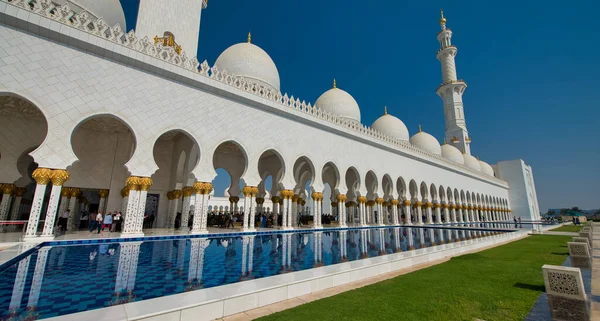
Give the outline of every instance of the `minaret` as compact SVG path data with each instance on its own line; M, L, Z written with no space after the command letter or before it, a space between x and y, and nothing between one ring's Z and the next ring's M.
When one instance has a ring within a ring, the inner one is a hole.
M449 143L465 153L470 154L470 146L471 140L468 134L465 120L462 97L463 93L467 86L463 80L457 79L457 75L455 63L455 57L457 53L457 48L451 44L452 31L446 27L446 19L441 11L441 17L440 21L441 31L438 33L437 38L440 44L440 48L437 53L437 59L441 62L442 70L442 84L437 88L436 93L443 99L446 128L446 138Z
M178 52L181 51L185 52L188 58L196 57L197 53L200 27L201 11L206 8L208 4L208 0L180 0L176 1L160 0L140 0L136 27L135 32L136 36L141 39L145 37L156 43L160 41L169 46L174 46Z

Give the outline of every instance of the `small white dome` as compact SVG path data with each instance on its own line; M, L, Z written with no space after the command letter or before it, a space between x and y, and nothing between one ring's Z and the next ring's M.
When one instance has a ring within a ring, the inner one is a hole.
M464 161L464 165L471 169L481 172L481 166L479 162L476 158L471 155L464 153L463 156Z
M275 89L278 93L280 90L280 80L277 68L270 56L261 48L249 42L232 45L220 54L215 63L215 67L219 70L225 70L228 74L232 74L242 76L247 79L258 84Z
M68 4L69 8L76 13L78 13L85 10L97 18L101 18L112 28L115 24L119 24L122 30L126 32L126 24L125 15L119 0L52 0L53 3L60 5Z
M453 162L464 165L464 159L462 153L455 147L449 144L445 144L441 146L442 154L443 157Z
M480 160L479 161L481 169L481 172L485 174L493 177L494 175L494 171L492 167L487 163Z
M441 147L437 139L431 135L427 133L420 130L419 132L414 135L410 138L410 143L421 149L437 155L442 155Z
M334 81L334 87L321 95L315 103L315 106L327 112L358 122L361 120L360 109L355 99L347 92L336 87L335 80Z
M410 136L407 128L405 124L398 118L387 113L387 111L379 118L373 123L371 127L376 130L392 137L408 141Z

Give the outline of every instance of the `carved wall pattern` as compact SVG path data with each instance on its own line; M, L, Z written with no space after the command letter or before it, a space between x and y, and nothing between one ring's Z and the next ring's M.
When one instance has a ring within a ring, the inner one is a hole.
M185 69L266 99L313 116L323 120L396 146L397 148L414 152L443 163L448 166L500 182L502 181L447 160L442 157L420 149L406 141L386 135L365 125L351 121L345 118L319 109L294 96L289 96L253 82L239 75L229 74L224 70L218 70L214 67L210 67L206 60L200 64L196 57L189 58L183 50L179 55L173 47L163 46L160 42L155 44L146 37L139 39L135 34L134 30L125 33L118 24L110 28L102 18L95 20L91 14L85 11L76 13L69 8L68 3L58 7L49 0L0 0L23 9L104 39Z
M579 295L581 292L578 285L575 275L568 273L562 273L557 271L555 272L548 272L549 287L551 291L558 294Z
M568 242L568 246L570 255L573 256L580 256L589 257L590 255L589 249L587 243L573 242Z

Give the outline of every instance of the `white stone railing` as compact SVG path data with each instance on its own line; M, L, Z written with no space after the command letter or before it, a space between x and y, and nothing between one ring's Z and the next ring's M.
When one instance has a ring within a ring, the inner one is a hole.
M486 175L445 159L438 155L423 150L413 145L408 141L389 136L372 128L345 118L322 110L296 97L281 93L250 81L239 75L229 74L224 70L219 70L215 67L211 68L206 60L200 64L196 57L188 58L184 50L178 55L174 48L153 42L146 37L139 39L135 34L134 30L125 33L118 24L111 27L101 18L93 20L91 15L85 11L74 13L67 4L60 6L56 6L49 0L0 0L15 6L104 39L171 64L199 74L276 103L296 110L350 130L376 139L394 146L402 150L408 150L421 156L455 169L462 172L468 172L473 175L500 183L506 183L494 177Z

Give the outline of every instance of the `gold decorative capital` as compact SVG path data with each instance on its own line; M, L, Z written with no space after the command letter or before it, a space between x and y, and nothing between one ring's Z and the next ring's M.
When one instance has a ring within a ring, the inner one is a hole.
M395 199L393 199L392 198L391 203L393 206L397 206L399 204L399 200Z
M70 188L71 196L72 197L78 197L81 193L80 189L78 188Z
M15 189L15 185L13 184L0 184L0 185L2 189L3 194L12 194Z
M172 191L173 195L173 199L179 199L181 197L182 193L182 191L177 189Z
M417 201L415 204L415 206L420 207L424 204L420 201Z
M425 205L426 208L431 208L433 204L430 202L426 202Z
M69 187L63 187L61 190L61 196L64 197L69 197L71 193L71 188Z
M336 194L336 199L340 202L345 202L347 200L347 196L344 194L338 194L337 196Z
M292 199L293 204L294 203L297 203L299 199L299 195L295 194L294 194L291 199Z
M172 191L168 191L166 194L166 195L168 199L169 200L173 200L174 196L173 198L173 193Z
M101 189L98 191L98 195L101 197L99 198L106 198L109 194L109 190L107 189Z
M231 196L230 195L229 200L231 203L235 203L239 202L239 197L237 196Z
M27 191L26 188L21 187L17 187L14 192L15 196L20 197L22 197L26 192Z
M134 176L130 176L126 181L126 186L129 190L133 190L135 191L140 190L140 177Z
M149 177L140 177L139 183L141 192L142 191L148 191L149 187L152 186L152 179Z
M375 201L373 200L369 200L366 202L366 206L371 207L375 205Z
M409 206L411 205L411 201L409 200L404 200L403 203L404 206Z
M375 201L377 204L383 204L384 200L383 198L379 197L380 198L376 198Z
M281 198L278 196L272 196L271 199L272 203L279 203L279 202Z
M265 199L261 197L257 197L256 199L256 203L260 205L264 204Z
M352 207L356 205L357 204L353 201L349 201L345 203L346 207Z
M195 182L194 187L190 186L186 186L182 188L182 193L184 197L189 197L196 191L195 187L197 186Z
M50 178L54 186L61 186L70 178L70 174L66 170L62 169L56 169L54 170L53 170Z
M32 176L38 185L46 185L50 182L52 175L52 170L48 168L39 168L39 167L33 171Z
M450 206L447 204L442 204L442 206L444 209L448 209Z
M126 185L125 187L121 189L120 193L123 199L124 198L129 196L129 191L130 191L128 187Z
M338 202L331 202L331 206L333 207L337 207L338 206Z
M435 205L434 203L434 208L441 208L441 204L437 203Z
M362 204L366 204L367 200L366 196L359 196L357 199L358 203Z

